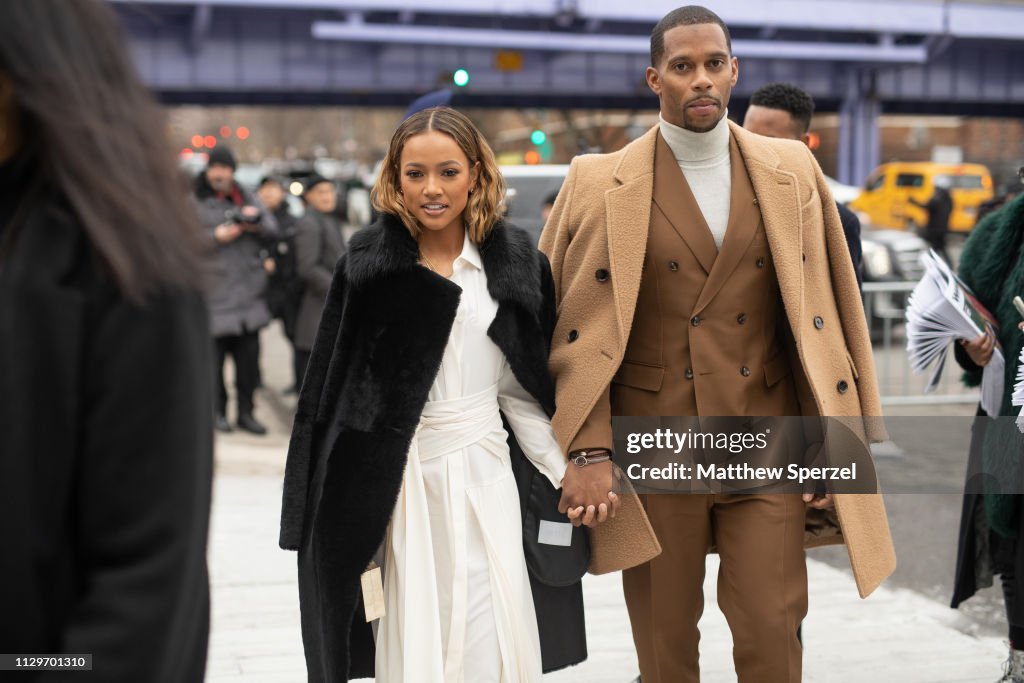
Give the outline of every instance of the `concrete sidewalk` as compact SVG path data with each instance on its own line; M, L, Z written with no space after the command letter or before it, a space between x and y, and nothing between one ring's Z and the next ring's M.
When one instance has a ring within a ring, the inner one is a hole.
M209 555L213 593L213 613L208 670L210 682L300 683L306 680L300 633L295 553L278 550L277 542L283 470L294 397L283 396L281 390L290 384L290 355L276 326L264 330L262 363L265 388L257 398L257 415L271 431L265 438L237 432L217 437L214 503ZM979 634L976 624L961 613L914 590L884 586L866 600L859 599L850 571L815 560L813 551L808 562L810 610L804 625L804 680L816 683L966 683L995 681L1007 651L999 637ZM619 574L584 579L590 659L581 665L544 677L553 683L630 683L638 672ZM716 600L717 555L708 558L701 646L702 680L709 683L735 681L731 658L731 636Z
M219 440L210 554L214 609L207 680L217 682L242 681L285 683L305 681L299 622L295 554L277 549L277 537L284 450L283 436L264 441L233 435ZM804 680L816 682L993 682L1006 651L998 638L969 636L958 630L959 613L913 591L883 587L867 600L860 600L850 574L813 560L809 560L810 611L804 626L805 651ZM551 682L629 683L638 672L618 574L584 579L590 659L582 665L544 677ZM703 681L735 681L731 660L731 637L714 595L718 556L710 556L705 587L706 609L701 623Z

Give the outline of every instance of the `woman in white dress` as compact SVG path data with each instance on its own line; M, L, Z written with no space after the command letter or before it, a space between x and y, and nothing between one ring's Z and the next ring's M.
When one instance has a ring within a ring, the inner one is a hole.
M523 683L539 681L543 670L580 662L585 656L579 586L545 587L523 555L524 493L517 485L504 417L520 447L550 491L559 487L568 464L549 424L554 397L545 361L554 318L553 289L548 264L525 233L499 221L505 187L491 151L469 119L452 109L433 108L409 117L395 133L372 196L381 221L355 236L337 269L303 388L286 473L281 546L299 549L303 634L310 680L335 680L372 674L367 652L371 640L375 645L372 668L378 683ZM363 569L372 556L383 568L384 615L374 625L372 638L358 628L364 616L350 606L352 569ZM564 517L565 556L579 558L587 541ZM543 623L563 621L557 632L546 626L543 658L534 594L543 591ZM568 515L574 520L588 512L577 508Z

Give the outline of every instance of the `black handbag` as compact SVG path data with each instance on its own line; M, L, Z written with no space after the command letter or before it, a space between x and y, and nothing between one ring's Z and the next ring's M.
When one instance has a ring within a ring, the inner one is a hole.
M535 580L552 587L564 587L576 584L588 570L591 558L590 539L583 527L573 527L570 546L553 545L539 542L541 522L569 523L567 516L557 510L561 494L524 454L517 442L509 425L505 421L513 471L519 493L523 524L523 546L528 570Z

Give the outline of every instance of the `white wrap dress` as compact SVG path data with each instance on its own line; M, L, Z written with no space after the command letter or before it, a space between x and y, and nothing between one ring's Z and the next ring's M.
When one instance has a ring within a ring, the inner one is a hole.
M467 236L450 280L462 288L459 307L439 371L431 389L408 454L408 461L385 543L384 582L386 614L377 625L376 674L377 683L531 683L541 680L541 658L536 619L522 545L522 527L519 499L499 409L505 414L523 451L555 487L559 487L567 465L543 408L519 385L502 353L486 334L499 306L489 293L479 251Z

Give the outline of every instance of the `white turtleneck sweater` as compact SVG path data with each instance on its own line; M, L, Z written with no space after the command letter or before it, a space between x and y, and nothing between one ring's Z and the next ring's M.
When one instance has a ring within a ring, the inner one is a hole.
M730 134L726 113L713 130L703 133L690 131L668 122L659 116L660 131L674 155L709 227L717 247L721 248L729 221L731 194Z

